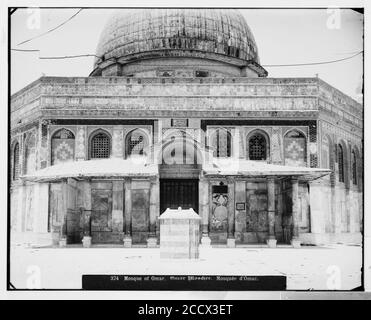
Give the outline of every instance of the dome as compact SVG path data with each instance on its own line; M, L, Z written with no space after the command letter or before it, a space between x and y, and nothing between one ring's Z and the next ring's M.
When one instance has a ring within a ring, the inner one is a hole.
M259 64L258 49L252 33L244 18L239 11L230 9L126 9L115 12L109 19L102 33L97 47L94 68L100 68L109 61L124 64L135 61L154 58L173 57L203 58L244 66L247 61L264 70Z

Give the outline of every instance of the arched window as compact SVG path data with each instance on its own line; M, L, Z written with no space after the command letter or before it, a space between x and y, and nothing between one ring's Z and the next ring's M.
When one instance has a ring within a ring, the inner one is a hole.
M17 180L19 177L19 143L17 142L14 147L13 150L13 163L12 178L13 180Z
M111 143L110 138L108 134L102 131L100 131L96 133L92 137L90 141L90 159L108 158L110 157L111 145Z
M354 185L357 185L357 158L355 150L352 150L352 180Z
M340 143L338 146L338 176L339 182L344 182L344 155L343 148Z
M51 153L51 161L52 165L65 162L73 161L74 159L75 138L73 133L69 130L63 128L54 133L52 137L51 148L52 152Z
M25 151L24 155L25 155L24 169L24 173L26 174L30 174L34 172L36 168L36 137L34 133L32 133L26 138L25 143Z
M216 129L212 137L211 141L211 145L214 149L214 157L230 157L231 155L231 133L225 129Z
M255 133L249 138L248 143L248 151L249 159L252 160L266 160L267 156L267 142L265 137L260 133Z
M297 130L290 130L284 137L284 151L285 165L294 166L306 166L306 139L303 133Z
M146 137L144 133L139 130L133 130L127 135L126 140L126 152L127 156L134 155L145 155L146 149L148 145L148 142Z

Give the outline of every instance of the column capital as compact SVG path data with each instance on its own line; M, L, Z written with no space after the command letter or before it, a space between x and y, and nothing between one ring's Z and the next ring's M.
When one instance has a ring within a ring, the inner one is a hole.
M276 179L274 177L270 176L267 177L267 182L270 183L274 183Z
M295 177L291 177L291 179L290 179L292 183L298 183L299 179L298 177L294 176Z

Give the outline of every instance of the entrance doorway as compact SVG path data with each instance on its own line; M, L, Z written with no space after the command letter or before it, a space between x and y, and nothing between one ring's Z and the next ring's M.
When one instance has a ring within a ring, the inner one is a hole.
M168 208L175 209L182 206L182 209L187 209L192 208L197 214L199 206L198 198L198 179L160 179L160 215Z

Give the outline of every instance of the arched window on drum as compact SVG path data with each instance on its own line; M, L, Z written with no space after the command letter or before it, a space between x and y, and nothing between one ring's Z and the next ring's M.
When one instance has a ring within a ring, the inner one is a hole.
M127 157L129 157L133 155L146 155L148 146L148 140L145 134L140 130L136 130L138 129L132 131L127 135L126 140L126 153Z
M225 157L231 157L232 150L231 149L232 140L231 133L227 130L223 128L220 128L215 130L211 137L211 147L214 149L213 156L216 157L220 158Z
M69 162L74 160L75 138L74 134L69 130L63 128L54 133L52 137L52 141L51 146L52 150L51 155L51 164L53 165L61 163Z
M292 130L285 134L284 139L284 151L285 165L294 166L307 166L306 161L306 139L303 133L297 130Z

